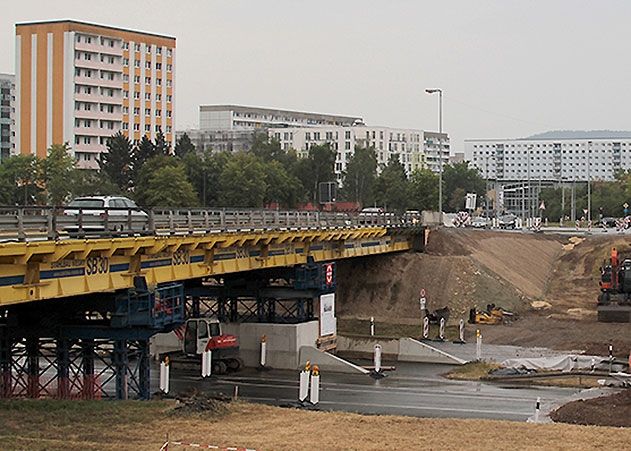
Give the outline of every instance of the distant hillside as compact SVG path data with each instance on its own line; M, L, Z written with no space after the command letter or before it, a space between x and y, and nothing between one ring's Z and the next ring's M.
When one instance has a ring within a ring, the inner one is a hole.
M549 131L533 135L522 139L530 139L528 140L537 139L596 139L619 138L631 138L631 131L598 130L585 131L577 130L558 130L554 131Z

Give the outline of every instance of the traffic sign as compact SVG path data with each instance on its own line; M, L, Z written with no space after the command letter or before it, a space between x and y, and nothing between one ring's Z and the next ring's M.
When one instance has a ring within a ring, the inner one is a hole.
M628 209L629 205L629 204L625 202L623 205L624 210L625 209Z
M327 286L331 286L333 283L333 265L332 263L328 263L327 265L326 263L325 274L325 281Z
M420 297L424 298L425 296L426 298L426 292L424 288L422 288L420 292Z

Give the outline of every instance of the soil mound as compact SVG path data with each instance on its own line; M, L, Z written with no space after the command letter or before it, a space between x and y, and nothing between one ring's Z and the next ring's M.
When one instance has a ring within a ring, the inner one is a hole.
M569 403L552 412L550 416L554 422L558 422L583 425L592 425L622 427L631 427L631 389L626 389L621 392L608 396L584 400L578 400Z

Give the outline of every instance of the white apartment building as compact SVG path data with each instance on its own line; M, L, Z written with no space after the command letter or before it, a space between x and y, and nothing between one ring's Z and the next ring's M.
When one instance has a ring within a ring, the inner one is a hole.
M167 141L174 144L174 93L175 37L67 20L16 24L16 115L18 126L16 132L15 152L45 157L51 144L69 143L79 168L97 168L100 154L107 151L106 146L107 139L119 131L135 142L145 136L154 139L158 130L162 130Z
M7 158L15 152L15 76L11 74L6 74L0 73L0 162Z
M352 125L362 121L362 117L356 117L314 113L259 107L232 105L201 105L199 108L200 130L251 130L284 127L319 126L328 125Z
M595 180L613 180L616 171L620 169L631 169L631 138L570 139L522 139L500 140L465 140L465 151L472 156L472 165L479 169L484 178L501 181L509 181L538 180L552 182L565 182Z
M306 157L311 146L329 143L337 153L335 168L336 177L340 180L354 152L355 146L364 147L371 146L375 148L379 170L387 164L392 154L397 154L408 175L418 168L429 167L426 158L428 146L433 150L437 143L436 139L438 134L414 129L404 129L358 125L354 126L304 127L292 127L281 129L269 129L269 136L279 141L283 150L295 149L300 157ZM448 147L442 152L447 154L447 158L443 159L444 164L448 164ZM444 141L449 142L444 133ZM436 151L436 161L438 161L438 151Z

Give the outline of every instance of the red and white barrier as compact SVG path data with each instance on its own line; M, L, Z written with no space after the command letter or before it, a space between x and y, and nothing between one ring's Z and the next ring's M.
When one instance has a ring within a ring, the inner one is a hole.
M537 397L535 409L534 418L534 422L537 423L539 422L540 408L540 397Z
M382 349L382 346L378 344L375 344L374 349L374 372L378 374L381 372Z
M228 447L206 444L189 442L175 441L166 441L159 450L162 451L167 451L169 448L169 446L174 446L189 447L203 449L212 449L222 451L256 451L256 449L243 447Z
M263 369L266 365L266 336L262 335L261 339L260 352L260 365Z
M439 340L441 341L445 341L445 319L443 318L440 319L439 328Z
M428 317L425 317L423 320L423 339L427 340L429 337L429 321Z
M476 332L476 358L477 362L482 360L482 336L479 329Z
M304 368L300 373L299 380L299 402L303 403L306 401L308 394L310 378L311 370L310 363L308 360Z
M320 378L319 367L316 365L314 365L311 374L310 400L310 403L315 406L319 403Z
M373 336L375 335L375 326L374 317L371 316L370 321L370 335Z
M212 351L210 350L205 350L202 354L202 378L203 378L211 376L212 370Z

